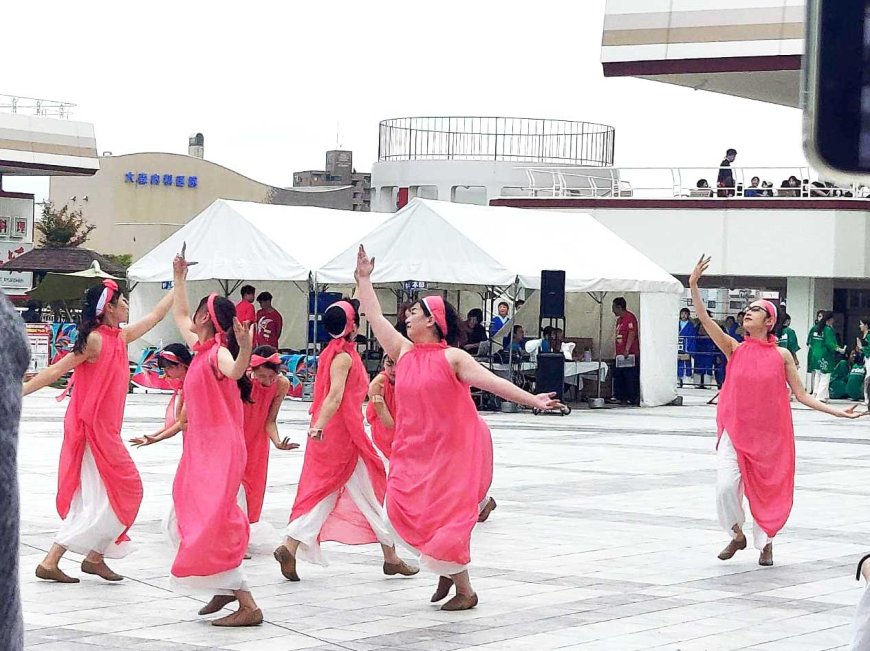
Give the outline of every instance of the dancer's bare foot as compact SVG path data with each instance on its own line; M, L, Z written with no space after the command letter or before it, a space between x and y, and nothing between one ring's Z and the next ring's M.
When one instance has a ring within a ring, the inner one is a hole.
M212 621L211 625L220 627L244 627L260 625L263 621L263 615L260 609L240 606L238 610L231 614Z
M104 560L96 561L82 560L81 571L85 573L99 576L105 580L115 582L123 580L123 576L116 573L108 567Z
M206 615L215 613L236 600L236 596L224 595L215 595L205 606L198 611L198 615Z
M80 579L66 575L59 567L48 568L41 564L37 566L35 574L40 579L54 581L60 583L79 583Z
M449 595L450 589L454 586L453 578L442 576L439 578L439 582L435 592L432 596L430 602L435 603L444 599Z
M760 555L758 562L760 566L773 566L774 563L773 560L772 543L767 543L764 547Z
M458 611L472 609L478 604L478 598L476 594L469 595L457 594L450 600L441 607L441 611Z
M393 576L399 574L403 576L412 576L419 573L419 568L412 567L402 560L398 560L400 561L397 563L384 562L383 569L384 574L388 576Z
M497 508L497 504L495 500L491 497L489 497L487 502L479 514L478 521L480 523L485 522L493 511Z
M732 539L724 549L718 554L718 558L723 561L731 559L736 553L738 551L745 549L747 546L747 541L745 535L741 534Z
M296 557L289 551L285 545L280 545L273 553L273 557L279 562L282 575L287 579L295 582L301 580L296 571Z

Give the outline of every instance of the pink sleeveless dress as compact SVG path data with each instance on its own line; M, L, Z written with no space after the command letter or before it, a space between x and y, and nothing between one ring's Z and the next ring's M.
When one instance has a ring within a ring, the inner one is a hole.
M290 520L294 520L309 512L329 495L340 491L337 503L321 530L317 541L335 541L347 544L365 544L378 542L377 536L350 496L343 489L352 475L360 459L365 464L377 501L382 504L386 488L386 474L384 466L365 431L362 412L362 406L368 387L368 376L354 344L340 338L330 342L321 354L318 363L311 414L314 423L330 388L330 374L332 362L336 355L345 352L351 356L352 362L340 407L324 429L322 441L309 441L306 446L303 467Z
M488 427L478 414L467 385L458 379L445 354L447 344L417 344L397 362L395 391L397 408L395 437L393 441L387 487L386 506L390 523L402 540L421 553L424 566L427 558L456 565L467 565L470 561L471 534L479 514L478 504L487 494L492 478L492 442Z
M129 540L126 533L135 521L143 496L143 487L138 471L120 436L130 375L126 344L120 338L120 329L101 325L95 331L101 336L101 351L95 363L85 362L75 368L70 386L71 398L64 420L64 436L60 456L56 505L61 518L66 519L75 495L81 484L81 473L86 444L92 454L114 515L127 528L119 535L116 544Z
M385 458L390 459L392 445L395 432L395 428L390 428L383 424L378 416L373 402L369 401L366 410L366 419L369 423L371 427L371 437L374 444L381 452ZM388 410L395 420L396 414L395 391L394 386L385 373L382 373L385 379L383 386L383 399Z
M723 432L727 432L737 454L737 459L753 519L771 539L785 525L793 505L795 465L794 431L783 359L778 349L776 339L772 337L766 342L747 337L737 348L729 360L726 378L717 408L717 443Z
M246 589L240 569L247 548L249 532L248 519L238 504L237 498L246 462L246 453L243 431L243 410L237 382L220 374L217 362L218 345L215 340L193 346L196 353L184 380L184 392L187 409L187 426L183 440L183 450L173 486L173 496L179 546L171 571L172 577L191 587L231 590Z
M278 388L277 381L269 386L265 386L256 380L252 380L252 403L243 403L245 444L247 452L247 462L242 481L245 493L249 523L254 524L260 520L266 487L270 446L270 439L265 429L266 420Z

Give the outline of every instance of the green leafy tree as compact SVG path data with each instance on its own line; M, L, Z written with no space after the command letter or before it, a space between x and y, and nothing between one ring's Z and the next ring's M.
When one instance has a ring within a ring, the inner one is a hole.
M42 210L42 216L40 222L35 227L42 237L42 246L49 248L71 248L80 246L86 242L90 234L96 227L85 220L80 209L72 210L66 205L59 209L55 208L52 202L44 202Z
M124 254L103 254L105 257L124 269L128 269L132 263L132 254L126 253Z

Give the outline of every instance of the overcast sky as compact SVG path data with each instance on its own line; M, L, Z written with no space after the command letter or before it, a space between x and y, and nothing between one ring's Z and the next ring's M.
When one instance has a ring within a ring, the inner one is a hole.
M33 0L3 5L3 60L0 93L64 100L77 104L73 118L94 123L99 150L118 154L145 151L186 152L188 135L199 130L205 134L205 157L265 183L292 186L292 171L322 167L325 150L337 145L353 150L355 168L369 171L376 157L379 119L419 115L493 115L584 120L615 126L617 166L715 166L729 146L739 149L738 166L803 166L799 110L636 79L604 79L599 60L605 0L490 0L278 2L61 2ZM47 193L46 180L5 178L4 189Z

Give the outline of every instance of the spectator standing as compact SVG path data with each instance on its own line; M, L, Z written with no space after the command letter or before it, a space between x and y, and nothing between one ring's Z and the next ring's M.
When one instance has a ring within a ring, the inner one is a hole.
M497 307L497 315L494 316L490 325L489 335L492 339L510 320L509 313L509 304L505 301L500 301Z
M815 368L814 374L815 378L815 390L814 397L821 402L827 402L829 397L829 390L831 375L834 369L836 360L836 353L845 351L839 347L833 327L834 319L833 312L827 311L813 329L811 335L811 346Z
M256 331L255 336L256 342L256 346L261 346L265 345L273 347L277 350L283 327L283 319L281 315L272 305L273 295L265 290L259 294L256 299L260 307L256 314Z
M609 402L619 402L623 404L639 404L640 397L639 378L639 338L637 317L627 309L627 305L624 297L616 297L612 303L612 312L617 318L615 333L615 351L617 359L613 373L613 396Z
M678 359L677 372L679 387L683 386L684 378L692 378L692 363L690 353L690 347L693 343L693 340L697 335L695 324L690 320L690 312L688 308L682 308L679 313L678 328Z
M783 318L781 329L779 333L777 342L779 347L787 349L792 355L796 368L800 369L797 357L797 353L800 349L795 331L790 327L791 323L791 319L790 315L786 313Z
M734 196L735 181L731 165L735 160L738 152L733 148L727 150L726 155L720 164L717 180L718 196L723 197L729 197Z
M253 305L255 294L255 288L250 285L246 285L241 288L241 301L236 304L236 315L240 323L244 323L255 324L256 320L255 311Z

